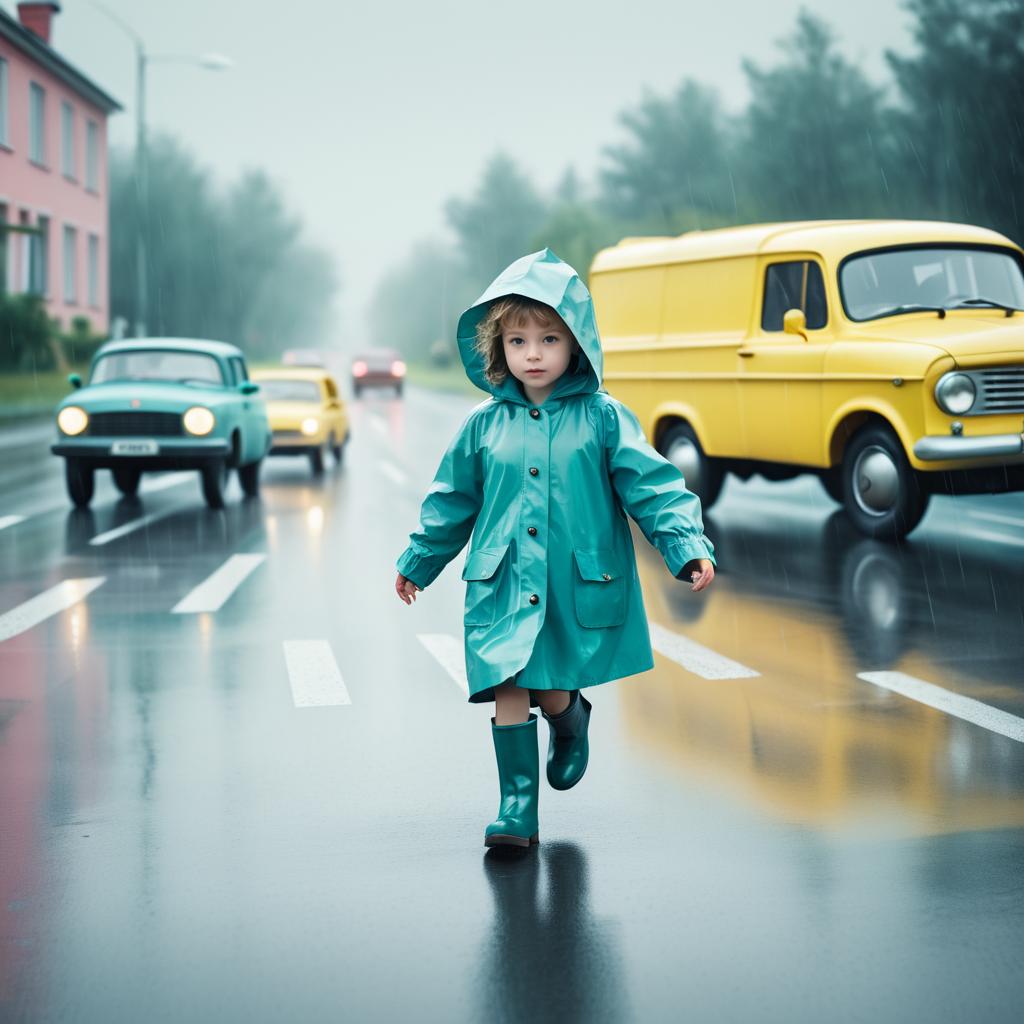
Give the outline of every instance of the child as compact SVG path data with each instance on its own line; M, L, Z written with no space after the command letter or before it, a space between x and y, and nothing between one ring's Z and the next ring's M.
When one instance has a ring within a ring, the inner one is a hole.
M554 789L569 789L581 779L587 766L590 703L579 690L653 668L653 660L627 514L631 515L677 577L691 582L694 592L705 589L714 577L713 545L703 536L699 500L687 490L679 471L647 444L635 415L601 389L603 359L590 294L576 272L547 249L513 262L460 318L456 340L469 378L493 396L470 412L445 454L421 509L419 526L398 561L397 594L408 606L473 536L461 578L466 581L465 650L471 703L495 701L496 715L491 720L502 797L498 817L485 829L485 846L537 844L539 772L536 717L529 708L539 705L550 730L546 777Z

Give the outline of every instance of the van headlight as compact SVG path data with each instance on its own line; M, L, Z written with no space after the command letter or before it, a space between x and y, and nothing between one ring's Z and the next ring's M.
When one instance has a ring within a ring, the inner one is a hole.
M207 407L196 406L188 409L183 416L183 422L186 430L192 435L201 436L207 435L213 430L216 421L213 413Z
M319 422L316 418L310 417L303 420L301 424L301 431L304 436L314 436L319 430Z
M973 407L976 397L976 387L972 379L964 373L954 372L944 375L938 382L935 389L936 400L941 409L952 415L962 415L966 413Z
M60 411L57 418L59 428L65 435L74 436L81 434L87 428L89 420L88 414L82 408L75 406L67 406Z

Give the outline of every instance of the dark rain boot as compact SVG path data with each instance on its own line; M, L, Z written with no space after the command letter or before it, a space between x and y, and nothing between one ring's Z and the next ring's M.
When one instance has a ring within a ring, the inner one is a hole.
M492 732L498 768L501 802L497 819L485 829L485 846L504 845L526 847L539 842L538 823L539 763L536 715L530 714L527 722L504 726L496 726L492 717Z
M592 706L580 691L573 691L568 708L553 717L541 711L550 728L550 738L547 765L547 777L550 785L557 790L568 790L578 783L586 771L589 753L588 728Z

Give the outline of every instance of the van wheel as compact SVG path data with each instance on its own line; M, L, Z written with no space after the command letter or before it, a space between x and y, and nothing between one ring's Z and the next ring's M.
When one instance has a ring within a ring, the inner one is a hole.
M661 440L660 450L664 457L682 472L687 488L699 497L704 508L710 508L720 495L724 480L724 473L718 461L706 456L694 430L688 424L680 423L670 428Z
M901 442L890 428L875 424L866 427L856 434L847 447L842 464L843 502L846 513L858 530L868 536L886 540L895 540L903 537L918 525L927 507L929 494L922 486L906 457Z
M201 467L200 471L203 495L210 509L222 509L224 505L224 494L228 481L228 464L226 459L216 459L208 462Z
M238 468L238 476L240 484L244 494L249 497L258 497L260 484L259 483L260 473L263 459L260 459Z
M141 473L138 469L134 469L129 467L123 467L112 470L112 475L115 485L122 495L129 497L135 496L139 488L141 477Z
M75 506L81 508L87 507L91 501L94 493L95 481L95 470L78 459L74 458L65 458L65 469L66 485L69 497Z

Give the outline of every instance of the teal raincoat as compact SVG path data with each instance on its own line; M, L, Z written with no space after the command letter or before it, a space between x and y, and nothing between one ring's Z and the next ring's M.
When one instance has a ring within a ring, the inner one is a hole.
M515 676L517 686L538 690L583 688L652 669L653 659L627 512L677 576L692 559L713 558L713 547L703 534L699 499L686 488L680 471L649 446L634 413L601 389L603 359L591 296L576 272L547 249L513 262L460 318L456 339L470 381L493 396L472 410L445 453L421 509L419 524L397 564L398 571L421 588L426 588L470 540L461 578L467 582L464 613L466 663L471 703L494 700L493 687ZM483 360L475 350L476 328L494 299L515 294L543 302L557 310L583 349L540 407L532 405L511 373L497 387L485 380Z

